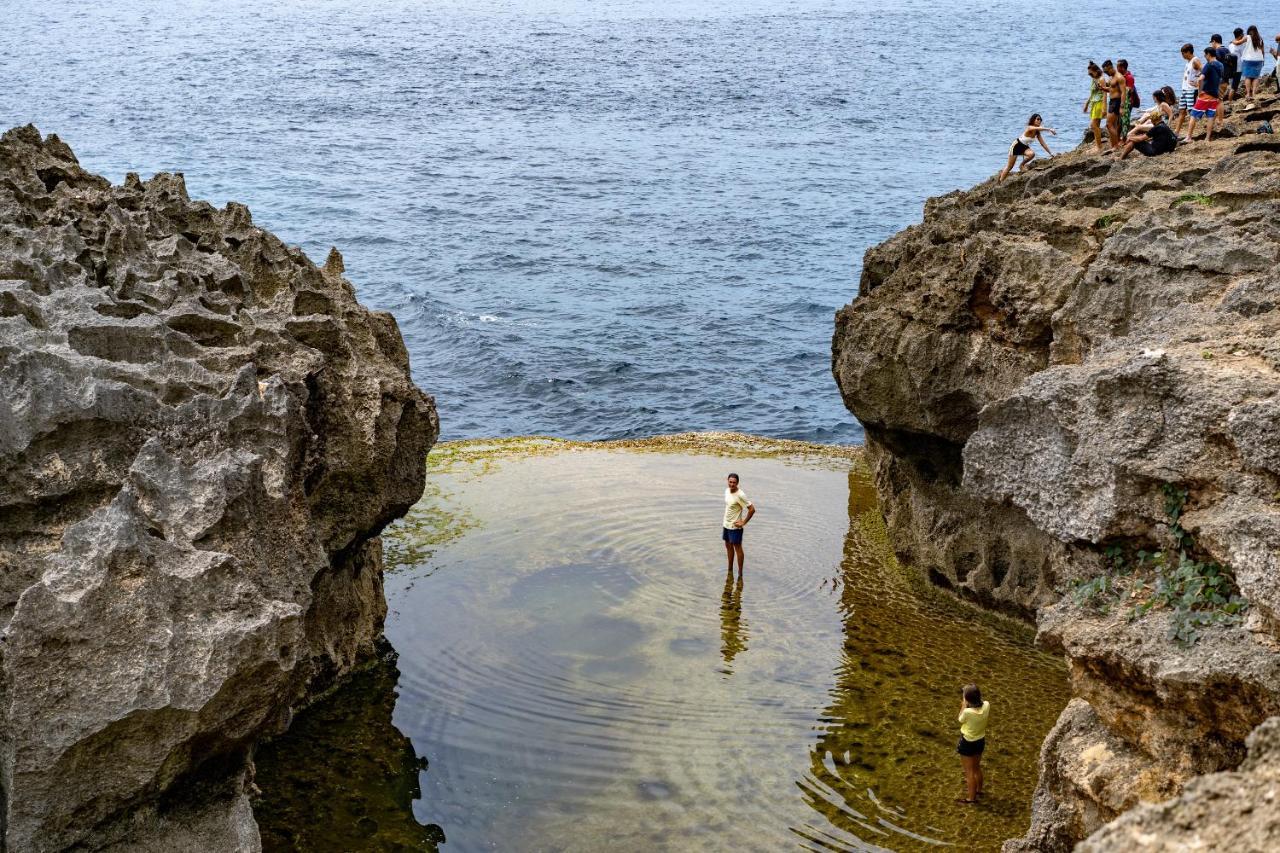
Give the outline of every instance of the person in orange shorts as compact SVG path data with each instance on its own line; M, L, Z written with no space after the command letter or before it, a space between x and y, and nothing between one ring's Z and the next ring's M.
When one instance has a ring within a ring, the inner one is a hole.
M1194 104L1189 112L1191 120L1185 137L1182 142L1190 143L1197 123L1200 119L1207 119L1206 141L1211 141L1215 124L1221 104L1219 96L1224 74L1224 66L1216 58L1216 50L1212 47L1207 47L1204 52L1206 57L1199 74L1199 89Z

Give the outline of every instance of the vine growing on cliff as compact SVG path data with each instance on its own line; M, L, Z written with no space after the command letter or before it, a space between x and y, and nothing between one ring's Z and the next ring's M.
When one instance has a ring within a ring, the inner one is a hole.
M1130 620L1140 618L1154 609L1170 611L1168 638L1186 647L1195 644L1208 626L1238 623L1249 605L1240 595L1230 568L1219 563L1197 559L1194 555L1201 552L1191 534L1181 523L1189 495L1189 489L1172 484L1162 486L1163 508L1169 523L1170 548L1153 551L1139 550L1133 553L1116 544L1104 552L1107 568L1102 574L1076 585L1073 594L1077 605L1105 613L1121 601L1128 600Z

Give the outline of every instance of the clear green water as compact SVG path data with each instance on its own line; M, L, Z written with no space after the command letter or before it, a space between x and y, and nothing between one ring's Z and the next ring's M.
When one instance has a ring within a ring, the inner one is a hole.
M445 851L756 850L924 850L947 844L987 851L1026 829L1040 743L1068 698L1065 670L1057 660L1033 651L1029 629L984 615L914 582L888 557L868 475L850 460L722 457L580 446L534 452L476 453L449 448L434 457L425 500L388 536L388 638L400 654L397 700L386 681L376 697L360 686L367 707L394 707L393 730L383 712L379 730L407 734L417 755L430 760L412 814L432 831L416 841L426 850L443 834ZM994 709L985 766L989 798L977 808L957 805L962 776L956 754L958 688L969 679L981 684ZM747 569L743 585L727 580L719 529L724 475L736 470L760 512L747 531ZM323 797L325 786L306 779L305 760L258 775L266 799L302 786ZM404 849L404 824L391 821L364 840L365 849ZM420 782L412 765L383 761L409 781ZM386 781L370 797L384 804Z

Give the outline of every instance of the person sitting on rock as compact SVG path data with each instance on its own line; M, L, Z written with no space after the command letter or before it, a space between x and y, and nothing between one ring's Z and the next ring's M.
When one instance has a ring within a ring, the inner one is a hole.
M1013 169L1016 158L1023 157L1018 172L1025 171L1028 164L1037 156L1031 147L1033 142L1038 142L1048 155L1053 156L1041 134L1046 133L1056 136L1056 132L1053 128L1042 127L1042 117L1037 113L1031 116L1023 134L1014 141L1009 150L1008 162L997 178L997 183L1001 183Z
M1152 94L1155 104L1131 130L1120 159L1125 159L1135 149L1148 158L1176 150L1177 137L1169 124L1177 113L1177 98L1171 87L1166 86Z

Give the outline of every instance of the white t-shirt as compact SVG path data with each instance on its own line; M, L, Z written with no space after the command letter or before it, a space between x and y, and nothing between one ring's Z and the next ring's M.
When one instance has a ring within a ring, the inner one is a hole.
M1199 74L1195 66L1195 57L1187 61L1184 71L1181 87L1183 91L1195 91L1199 88L1197 82Z
M1247 40L1242 47L1240 55L1242 61L1256 62L1265 60L1265 52L1264 48L1254 48L1251 40Z
M736 492L732 492L726 487L725 492L725 509L723 527L727 529L733 529L735 523L740 517L750 503L741 489Z
M1227 44L1228 50L1237 57L1239 61L1246 46L1250 44L1250 40L1246 37L1244 41L1238 44L1233 40Z

